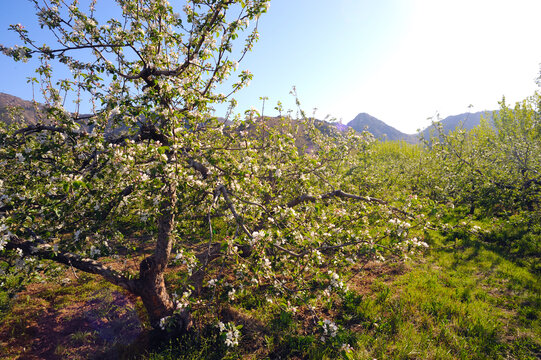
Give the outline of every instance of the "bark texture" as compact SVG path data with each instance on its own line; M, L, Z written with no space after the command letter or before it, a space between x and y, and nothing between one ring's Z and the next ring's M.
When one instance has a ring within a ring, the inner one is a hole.
M158 236L155 249L154 254L144 259L140 264L140 274L139 278L136 282L136 288L135 293L140 296L147 311L151 325L157 329L160 325L160 320L166 317L172 316L176 308L167 290L165 282L164 275L170 256L173 244L173 231L175 224L175 215L174 210L176 206L176 189L174 185L170 184L165 198L160 205L160 211L161 215L158 218ZM173 318L175 331L187 331L191 326L191 318L188 310L185 310Z

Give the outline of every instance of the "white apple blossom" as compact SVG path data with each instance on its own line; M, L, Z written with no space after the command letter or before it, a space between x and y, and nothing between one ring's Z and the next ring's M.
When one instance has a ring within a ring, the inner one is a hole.
M226 346L231 347L233 347L238 346L241 334L239 330L236 328L234 324L230 322L226 324L222 323L224 322L219 321L217 325L216 325L219 329L221 333L225 333L225 338L224 342Z
M235 300L235 298L236 290L233 288L228 291L228 297L231 301Z
M159 326L161 330L165 330L166 329L171 317L170 316L166 316L166 317L161 318L159 322Z
M323 335L321 339L324 341L326 337L330 337L332 338L336 336L338 331L338 326L333 322L327 319L325 319L322 323Z
M100 249L96 248L93 244L90 249L90 253L89 253L91 258L93 258L99 256L101 253Z

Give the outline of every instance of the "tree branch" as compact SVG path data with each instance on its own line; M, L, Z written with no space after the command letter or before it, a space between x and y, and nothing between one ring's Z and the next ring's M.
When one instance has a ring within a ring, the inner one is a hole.
M99 275L108 281L129 291L133 292L135 288L135 284L133 280L128 279L116 271L108 267L97 261L79 256L79 255L68 252L64 252L54 251L52 246L48 244L40 244L30 241L11 241L6 244L6 249L12 250L21 249L26 256L35 256L41 259L46 259L75 268L84 272Z
M224 185L220 185L217 190L218 191L222 192L222 195L223 194L227 204L237 223L237 224L250 239L253 238L253 237L250 231L245 227L244 222L241 216L237 213L235 208L229 196L229 194L227 190Z
M56 49L52 50L50 49L38 48L37 50L33 50L28 53L32 54L37 53L45 54L51 57L55 53L60 53L62 54L68 51L75 50L86 49L109 48L113 48L126 47L130 45L124 44L90 44L88 45L83 45L68 47L70 46L60 49Z
M14 136L21 134L30 134L46 130L47 131L55 132L60 133L67 134L71 134L74 132L70 130L69 129L57 126L53 126L41 124L37 124L35 125L30 125L24 128L18 130L13 133Z
M389 205L389 203L383 200L376 198L368 196L360 196L352 194L347 193L341 190L334 191L317 196L307 194L303 194L300 196L291 200L287 205L290 208L294 207L303 203L310 202L315 202L318 200L324 200L330 198L336 197L361 201L375 203L389 207L392 211L397 212L409 217L414 217L412 214L398 208Z

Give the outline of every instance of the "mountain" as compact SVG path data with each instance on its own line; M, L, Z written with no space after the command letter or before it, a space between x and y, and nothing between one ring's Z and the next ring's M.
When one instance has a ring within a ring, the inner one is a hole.
M401 140L414 144L418 142L417 135L415 134L407 134L403 133L380 120L366 113L360 113L353 119L347 125L359 132L361 132L365 130L371 133L377 138L381 140L388 140L392 141Z
M492 119L492 111L479 111L481 112L470 113L468 112L457 115L449 116L438 122L442 124L444 132L447 133L450 131L454 130L458 127L461 127L468 131L472 129L476 126L480 124L481 117ZM430 137L430 133L435 131L435 125L431 125L420 132L426 138Z
M15 120L19 120L31 124L36 124L36 110L33 102L24 100L15 96L0 92L0 121L8 124L12 122L12 118L9 113L13 113L13 108L17 108L14 112L15 116Z
M431 125L426 128L417 134L407 134L403 133L380 120L366 113L360 113L353 119L347 125L360 132L366 130L373 134L377 138L381 140L386 140L393 141L402 140L409 143L414 144L419 142L420 135L427 139L429 138L431 133L435 132L435 126ZM444 133L447 133L459 127L461 127L468 131L480 124L481 117L492 119L493 111L479 111L481 112L459 114L447 117L437 122L442 124Z
M384 122L366 113L360 113L346 125L359 132L366 130L373 134L377 139L393 141L401 140L413 144L418 143L421 134L427 139L432 131L436 131L433 124L423 130L418 134L406 134L388 125ZM33 102L24 100L12 95L0 92L0 122L11 123L12 119L10 115L10 108L17 107L15 118L29 124L36 124L36 110ZM440 121L446 133L454 129L458 126L462 126L465 130L470 130L479 124L482 116L488 117L492 118L492 112L488 111L482 111L480 112L459 114L447 117ZM324 121L316 120L316 126L321 130L328 135L337 130L343 130L344 125L327 123ZM37 109L41 108L40 104ZM224 121L226 119L218 119Z

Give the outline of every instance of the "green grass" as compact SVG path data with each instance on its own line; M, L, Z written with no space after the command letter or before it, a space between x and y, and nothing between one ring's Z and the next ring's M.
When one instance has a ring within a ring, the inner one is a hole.
M459 250L448 248L436 250L422 263L418 264L408 273L398 278L387 288L377 284L373 288L373 294L355 309L361 318L374 322L374 328L368 328L357 344L361 353L380 359L532 359L537 359L541 352L540 298L541 288L538 278L522 268L490 250L479 246Z
M541 355L541 285L537 274L531 272L531 267L518 265L484 244L471 239L446 242L438 237L430 253L418 262L410 264L409 269L405 274L374 281L368 293L361 295L349 291L340 298L332 301L331 307L335 312L334 319L341 329L336 337L325 342L320 341L318 334L304 334L300 319L285 311L279 311L278 307L260 303L251 313L256 314L266 314L265 323L269 332L265 336L265 350L256 354L242 347L230 352L223 348L217 358L227 358L374 359L538 359ZM167 347L153 352L148 359L170 359L175 347ZM192 354L194 358L203 358L202 352L207 356L208 345L200 341L200 346ZM354 349L349 352L341 351L339 346L348 342ZM181 358L190 358L189 352L182 352Z

